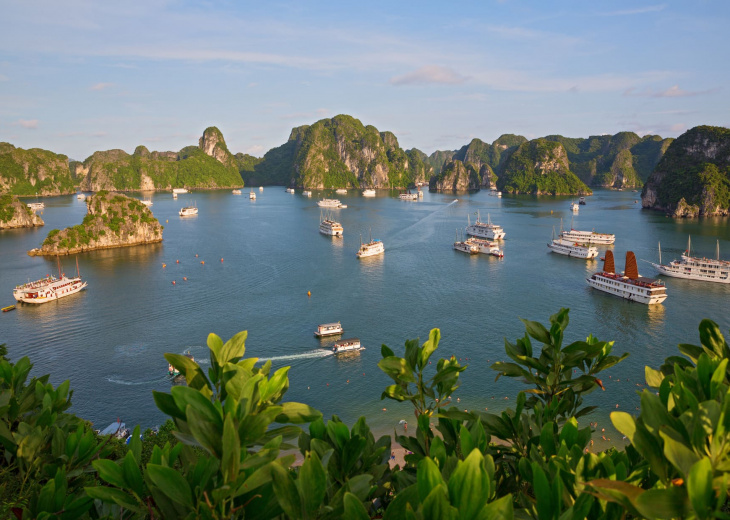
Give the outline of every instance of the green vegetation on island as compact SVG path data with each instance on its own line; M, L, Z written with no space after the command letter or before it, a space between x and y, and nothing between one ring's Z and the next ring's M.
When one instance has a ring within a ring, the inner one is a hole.
M177 152L150 152L145 146L138 146L132 156L121 150L96 152L81 164L76 166L76 174L83 190L94 191L106 190L119 191L144 190L166 190L176 187L206 189L243 187L243 182L238 170L236 158L229 152L221 133L216 127L209 127L204 133L198 146L188 146Z
M67 156L36 148L25 150L4 142L0 142L0 194L8 193L13 195L26 196L45 196L66 194L75 192L74 182L69 169L69 162Z
M521 144L509 157L497 182L497 188L504 192L516 194L551 195L588 195L593 192L569 169L569 162L566 151L562 144L544 139L537 139Z
M81 224L60 230L54 229L49 232L41 247L28 252L30 256L45 255L62 255L101 249L121 247L158 242L162 241L162 227L147 206L137 199L121 194L102 190L86 200L88 212Z
M439 174L432 176L429 182L429 189L433 191L472 191L480 189L482 183L482 179L474 164L470 162L466 164L459 160L453 160L444 166Z
M686 217L730 215L730 128L707 126L698 126L687 131L672 142L657 165L642 191L642 207L664 211L676 217Z
M0 344L0 441L4 453L0 463L1 516L27 519L259 519L486 519L606 519L727 518L730 457L727 432L730 427L730 348L715 322L704 320L699 324L700 345L679 344L680 356L669 356L658 370L647 366L638 413L613 411L610 420L628 441L625 447L595 452L590 439L595 432L587 417L597 408L583 402L591 392L604 388L601 372L622 362L629 355L612 356L613 344L592 337L564 345L569 310L561 309L547 325L523 319L525 334L513 342L505 340L505 352L510 361L492 364L498 376L518 379L528 386L502 414L461 410L451 402L466 368L453 356L430 361L439 350L440 330L432 329L425 343L409 339L398 353L383 344L378 367L393 381L380 396L412 410L415 418L411 432L394 438L408 452L403 465L390 465L391 436L375 439L363 416L350 428L336 416L325 422L321 413L305 404L283 400L289 387L288 366L271 373L271 363L245 357L246 331L225 342L213 333L207 337L211 363L206 371L185 355L165 354L167 361L179 370L188 385L173 386L169 393L153 391L154 404L169 418L157 434L135 428L128 444L95 434L91 425L69 412L72 394L68 380L54 388L48 375L28 380L32 365L26 356L13 363ZM295 464L297 448L302 462Z
M9 194L0 195L0 229L43 226L45 224L40 216L39 216L17 197Z

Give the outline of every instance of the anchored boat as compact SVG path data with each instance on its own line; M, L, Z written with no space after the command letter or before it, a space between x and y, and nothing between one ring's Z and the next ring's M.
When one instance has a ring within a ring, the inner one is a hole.
M633 301L650 305L662 303L667 297L666 288L662 281L640 276L638 272L635 254L629 250L626 254L626 266L623 274L617 274L615 271L613 254L610 250L606 252L603 271L594 274L586 280L590 286L601 291Z
M719 240L717 241L716 252L716 259L701 258L691 256L691 237L688 238L687 248L682 254L679 261L674 260L665 265L661 263L661 247L659 243L659 264L650 262L653 267L661 274L668 276L693 280L723 283L730 283L730 261L720 260L719 251Z
M351 339L344 339L339 341L335 343L332 349L334 354L357 351L365 349L361 345L359 338L353 338Z
M320 233L330 236L341 237L343 236L343 229L342 224L338 222L330 215L325 214L324 217L321 213L320 218L320 224L319 229Z
M477 210L477 219L473 226L470 222L470 216L468 216L468 225L465 232L470 235L482 238L497 240L503 239L506 235L504 231L500 226L491 223L490 215L488 213L488 221L485 223L480 221L480 216Z
M340 322L333 323L321 324L317 327L317 329L313 334L318 337L323 337L343 334L344 331L342 327Z
M378 239L374 239L370 238L370 242L366 244L362 244L362 236L360 248L356 254L357 258L363 258L378 255L384 253L384 245L382 241Z
M14 298L18 301L35 304L41 304L56 300L79 292L87 287L88 283L82 280L78 268L78 258L77 261L77 277L68 278L61 270L59 260L59 279L48 275L46 278L24 284L16 287L13 292Z

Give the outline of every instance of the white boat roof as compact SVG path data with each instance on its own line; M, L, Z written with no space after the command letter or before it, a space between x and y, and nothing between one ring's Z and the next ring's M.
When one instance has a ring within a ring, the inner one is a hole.
M336 322L332 323L320 324L319 327L332 327L341 326L341 323L339 322Z
M340 345L346 343L360 342L359 338L350 338L348 339L343 339L339 340L334 344L336 345Z

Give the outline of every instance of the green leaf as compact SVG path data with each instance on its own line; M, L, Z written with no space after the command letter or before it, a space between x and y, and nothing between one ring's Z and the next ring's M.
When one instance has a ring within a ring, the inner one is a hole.
M431 458L424 458L419 461L417 468L417 482L419 499L420 499L422 503L435 487L445 484L438 467Z
M347 491L344 496L344 511L345 513L344 518L355 520L370 520L370 516L360 500L353 494Z
M388 347L384 344L382 344L381 347L381 354L382 358L392 357L395 356L394 352Z
M550 520L554 517L553 513L553 509L559 506L552 503L552 495L550 485L546 476L543 470L537 463L532 463L533 481L533 487L535 495L536 505L539 520Z
M302 518L301 501L296 485L286 470L277 464L271 464L271 475L275 494L280 506L289 517L295 519Z
M322 417L322 413L306 404L293 402L285 402L281 404L283 411L274 419L279 423L285 423L300 424L314 421Z
M728 347L718 325L714 321L707 319L703 319L699 326L701 344L716 354L718 358L728 357L727 354Z
M186 410L187 422L189 428L194 439L213 456L220 459L222 454L221 444L222 438L221 428L217 427L203 415L190 405L188 405ZM183 439L178 434L178 439Z
M324 499L326 491L326 471L316 453L311 453L305 459L300 470L297 481L297 485L304 510L309 516L318 510Z
M393 379L396 383L401 382L408 382L413 383L415 382L415 378L405 359L393 356L381 359L378 365L380 369Z
M514 517L512 494L508 494L492 502L485 505L479 513L477 517L478 520L512 520Z
M241 331L235 335L224 344L216 356L220 366L222 367L227 363L236 363L245 353L245 342L247 338L247 331Z
M704 457L693 465L690 470L687 482L687 489L690 502L698 518L702 519L711 518L714 507L713 477L712 464L709 458Z
M122 469L117 463L107 459L100 459L92 462L92 466L96 469L101 479L110 484L117 487L122 488L126 487Z
M384 515L383 520L403 520L406 516L406 510L409 505L413 510L417 509L420 503L419 497L419 493L417 484L413 484L396 494L393 500L387 508Z
M430 357L433 353L438 347L440 339L440 330L437 328L435 328L430 331L429 338L423 345L423 347L419 354L419 360L418 365L421 370L426 366L428 361Z
M423 516L424 520L455 520L459 518L468 518L459 515L459 511L450 504L448 495L444 485L437 485L423 501Z
M123 476L128 488L129 488L139 497L143 497L144 493L143 479L137 462L132 452L128 451L122 462L122 470Z
M664 375L659 371L655 370L648 366L645 366L645 378L647 386L655 388L659 388L663 379L664 379Z
M193 509L193 500L189 484L178 472L171 468L159 465L152 464L148 464L146 468L146 474L157 488L171 500L188 508Z
M667 458L680 472L685 479L688 478L689 472L693 465L699 461L699 457L691 450L684 445L679 441L668 435L666 431L662 429L659 433L664 441L664 453Z
M107 487L85 487L85 491L89 497L99 500L107 504L116 504L135 513L140 514L146 513L146 509L144 509L131 497L123 491L118 489Z
M638 496L635 501L635 505L640 513L648 518L655 519L665 519L682 518L686 516L685 512L687 509L685 489L681 487L671 487L666 489L650 489Z
M222 444L221 471L223 474L224 482L233 482L238 476L240 467L241 449L240 442L235 424L232 415L227 415L224 422Z
M543 325L538 322L531 321L520 318L520 320L524 323L527 333L532 337L543 344L550 345L552 340L549 332Z
M448 482L448 488L450 501L459 511L459 518L463 520L472 520L482 508L488 497L490 484L483 466L483 456L476 448L468 455L464 461L459 461L456 469L451 475Z

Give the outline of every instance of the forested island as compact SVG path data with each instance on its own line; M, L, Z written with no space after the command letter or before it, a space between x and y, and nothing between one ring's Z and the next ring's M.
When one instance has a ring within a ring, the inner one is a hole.
M9 194L0 195L0 229L26 228L29 227L43 226L44 222L41 217L28 207L27 204L20 201L17 196L13 196Z

